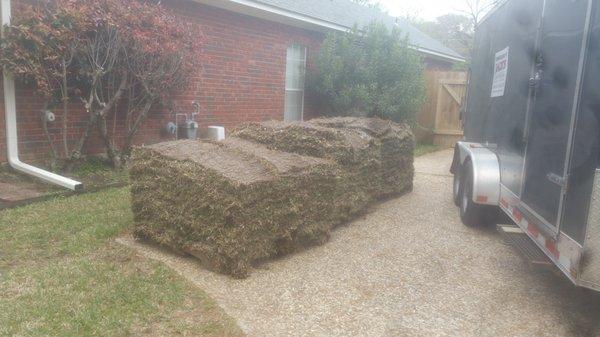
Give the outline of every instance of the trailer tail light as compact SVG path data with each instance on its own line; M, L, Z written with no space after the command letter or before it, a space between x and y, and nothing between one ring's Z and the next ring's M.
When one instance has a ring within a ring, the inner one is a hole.
M476 202L480 204L484 204L488 202L488 197L486 196L477 196L476 201Z

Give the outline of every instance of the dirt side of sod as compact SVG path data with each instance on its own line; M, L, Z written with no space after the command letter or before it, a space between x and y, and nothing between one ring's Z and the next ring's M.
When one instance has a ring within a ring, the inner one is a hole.
M135 149L131 169L132 197L135 225L135 235L139 238L148 239L181 252L195 256L208 268L240 278L248 276L251 265L264 259L293 252L301 248L326 242L332 229L361 213L374 201L412 190L413 168L412 164L413 138L407 127L376 119L336 118L332 119L320 119L305 123L268 122L259 124L248 124L235 131L232 137L223 142L189 141L168 142Z

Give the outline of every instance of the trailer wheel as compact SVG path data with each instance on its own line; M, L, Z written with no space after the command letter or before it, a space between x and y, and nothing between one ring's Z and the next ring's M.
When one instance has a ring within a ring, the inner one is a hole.
M460 193L460 203L459 207L460 211L460 216L463 224L469 227L476 227L488 225L492 219L494 210L493 207L485 205L480 205L473 202L473 170L471 162L466 162L463 168L460 180L461 184Z
M461 189L462 185L461 180L461 173L462 169L458 168L455 172L453 176L453 200L455 205L459 207L461 206Z

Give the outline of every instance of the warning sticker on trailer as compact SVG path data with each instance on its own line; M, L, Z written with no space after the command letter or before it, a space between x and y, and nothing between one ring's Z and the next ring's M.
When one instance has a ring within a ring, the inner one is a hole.
M495 57L494 74L491 95L491 97L499 97L504 96L507 78L508 71L508 67L509 47L508 47L496 53Z

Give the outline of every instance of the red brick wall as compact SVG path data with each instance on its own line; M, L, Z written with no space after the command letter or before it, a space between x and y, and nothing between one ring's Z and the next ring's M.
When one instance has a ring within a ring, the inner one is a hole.
M298 43L307 46L309 68L323 39L323 34L292 27L181 0L171 0L167 3L183 18L193 23L202 34L201 66L195 74L188 90L175 97L175 111L188 113L192 111L192 101L197 100L201 106L201 112L197 119L201 127L220 124L230 130L244 121L258 121L283 118L286 51L289 44ZM23 85L17 85L17 110L20 154L24 160L40 162L50 157L50 148L41 127L40 112L44 103ZM143 124L135 140L136 144L156 142L173 138L164 132L165 125L174 119L167 108L156 106ZM71 147L77 142L86 122L86 115L80 104L73 103L69 118L69 140ZM3 95L0 93L0 163L6 162L6 154ZM61 132L62 116L57 108L57 121L50 125L51 136L58 149L61 150ZM118 142L125 133L124 122L110 117L109 128ZM101 153L103 149L98 136L94 134L87 146L88 153ZM451 63L425 58L427 68L451 69ZM305 118L314 117L317 113L314 105L308 97L305 103Z
M323 38L323 34L266 21L198 4L192 4L182 0L174 0L169 3L181 17L193 23L202 33L201 66L193 77L189 90L175 97L175 111L188 113L192 111L192 101L197 100L201 106L201 113L197 120L202 128L211 125L223 125L229 130L244 121L258 121L283 118L286 51L289 44L298 43L307 46L309 65ZM17 103L19 144L22 158L31 161L42 161L49 157L50 151L47 141L41 128L40 111L43 107L43 102L20 84L17 89ZM166 108L157 106L143 125L135 140L137 144L155 142L171 138L162 131L166 124L174 119ZM71 143L76 142L85 124L85 114L79 104L73 104L69 118L70 130L69 139ZM0 163L6 161L6 153L3 98L0 94ZM61 113L56 109L57 121L49 126L54 142L59 146L61 137ZM124 134L123 121L113 121L111 116L109 127L114 130L118 140ZM103 150L98 137L94 136L88 145L89 152L98 153ZM311 115L311 105L307 104L306 116Z

